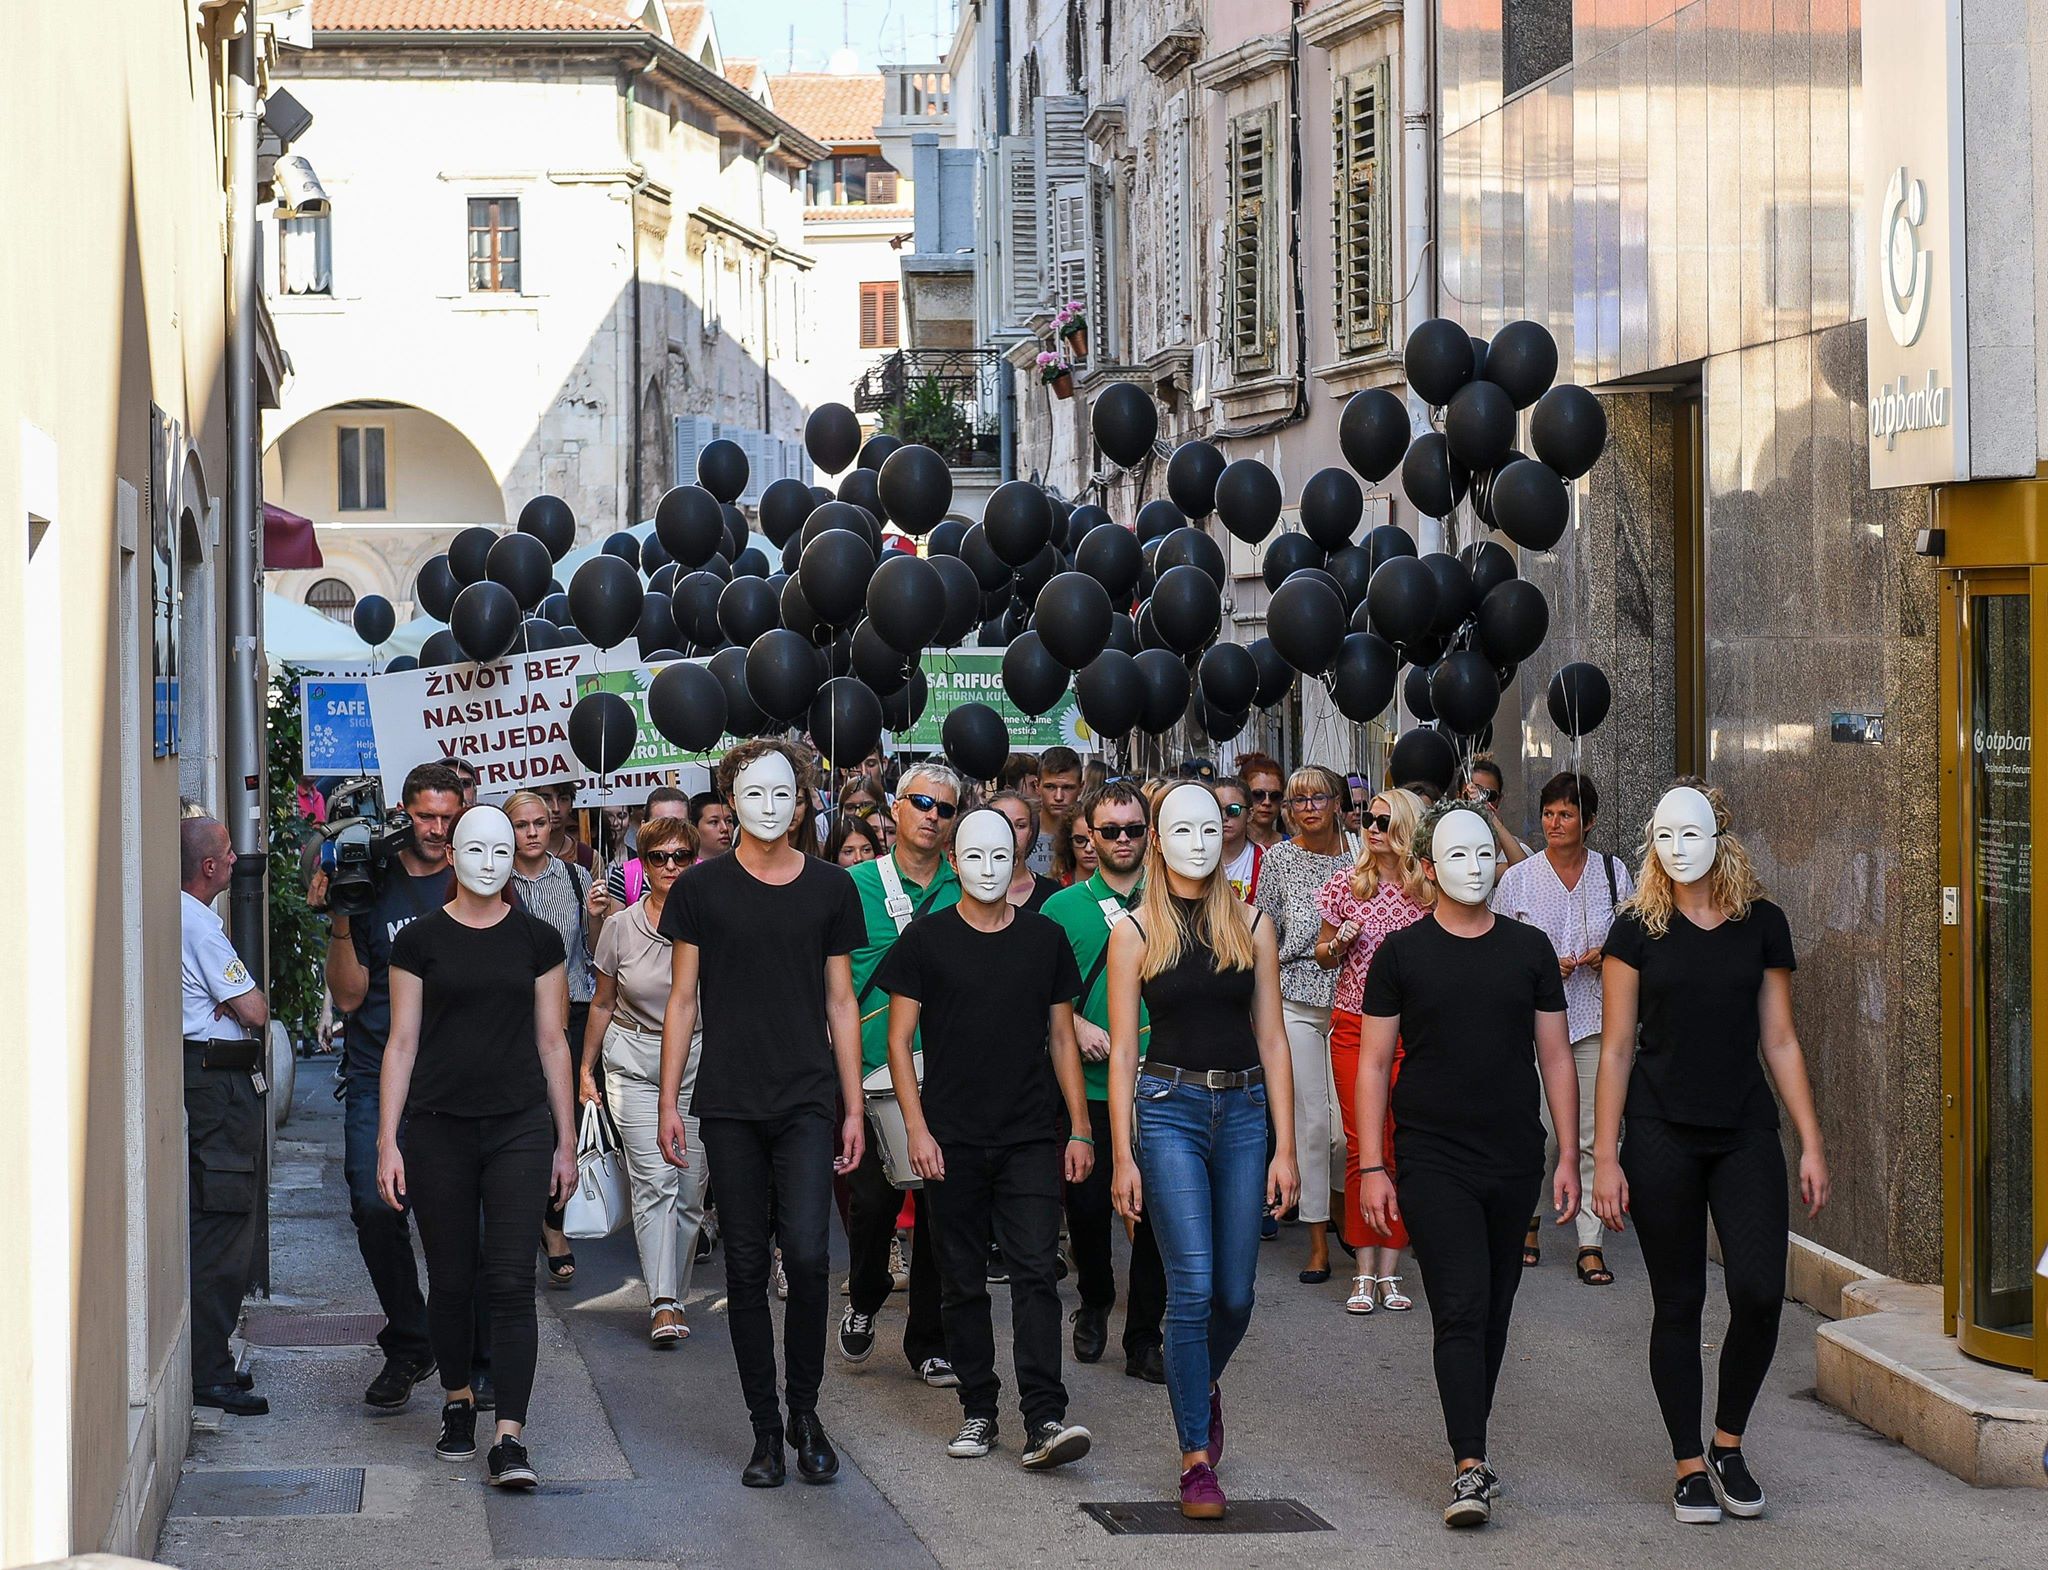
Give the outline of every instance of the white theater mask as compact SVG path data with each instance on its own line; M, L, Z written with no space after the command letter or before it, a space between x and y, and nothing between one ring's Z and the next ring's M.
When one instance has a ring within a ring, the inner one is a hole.
M782 838L792 826L797 806L796 781L790 761L779 752L770 752L746 764L734 777L732 806L743 830L755 840L770 843Z
M1004 903L1016 869L1016 835L1007 817L997 810L976 810L960 821L954 832L953 857L963 896L986 906Z
M1223 852L1222 810L1214 795L1203 786L1190 784L1174 787L1163 799L1159 807L1157 827L1163 857L1169 869L1191 880L1205 880L1220 865Z
M1706 876L1712 869L1718 853L1719 830L1714 806L1702 792L1692 786L1677 786L1666 792L1657 805L1651 821L1651 845L1665 871L1676 884L1691 884Z
M1435 826L1429 854L1437 887L1444 897L1462 905L1483 906L1493 889L1497 870L1497 848L1491 827L1476 811L1458 810L1447 813Z
M500 895L510 878L514 867L514 833L507 815L496 806L480 805L463 813L456 830L452 848L454 872L461 887L477 895L488 897Z

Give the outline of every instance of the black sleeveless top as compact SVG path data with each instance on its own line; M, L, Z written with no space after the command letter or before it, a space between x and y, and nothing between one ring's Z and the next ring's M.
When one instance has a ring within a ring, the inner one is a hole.
M1174 902L1188 936L1175 966L1141 982L1141 994L1151 1026L1145 1061L1198 1072L1212 1070L1243 1072L1261 1062L1251 1017L1255 985L1254 969L1217 971L1211 947L1197 936L1194 918L1199 903L1175 897Z

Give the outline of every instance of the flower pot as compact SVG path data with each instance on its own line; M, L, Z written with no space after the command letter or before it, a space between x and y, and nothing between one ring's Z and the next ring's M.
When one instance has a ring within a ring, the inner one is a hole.
M1070 372L1062 371L1048 383L1056 397L1063 400L1073 397L1073 380Z
M1063 333L1064 340L1070 347L1072 355L1077 359L1085 359L1088 354L1088 335L1085 323L1076 323Z

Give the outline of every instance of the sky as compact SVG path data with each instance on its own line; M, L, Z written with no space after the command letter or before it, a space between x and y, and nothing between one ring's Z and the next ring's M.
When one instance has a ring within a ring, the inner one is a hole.
M845 41L854 50L861 68L870 69L883 63L932 61L940 58L952 39L956 0L711 0L720 45L728 55L760 58L773 74L792 69L801 70L824 70Z

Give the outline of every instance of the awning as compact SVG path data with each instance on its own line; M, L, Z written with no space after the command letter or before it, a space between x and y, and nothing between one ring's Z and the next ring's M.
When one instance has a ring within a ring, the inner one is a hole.
M264 538L264 566L266 570L314 569L324 567L324 562L311 520L266 502L263 506Z

